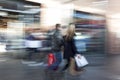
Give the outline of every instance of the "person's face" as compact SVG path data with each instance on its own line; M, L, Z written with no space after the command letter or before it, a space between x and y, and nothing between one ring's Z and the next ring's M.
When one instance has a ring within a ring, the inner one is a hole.
M61 29L62 29L60 25L56 27L58 28L57 29L61 31Z
M62 35L66 35L67 30L67 26L62 26L61 30L62 34Z

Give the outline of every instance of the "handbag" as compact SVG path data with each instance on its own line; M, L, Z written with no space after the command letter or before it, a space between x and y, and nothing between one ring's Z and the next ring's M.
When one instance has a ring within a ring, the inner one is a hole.
M53 53L49 53L48 56L48 66L52 65L55 61L55 57Z
M88 65L88 61L87 60L83 55L77 54L76 56L75 54L75 58L74 56L76 64L78 68L84 67Z

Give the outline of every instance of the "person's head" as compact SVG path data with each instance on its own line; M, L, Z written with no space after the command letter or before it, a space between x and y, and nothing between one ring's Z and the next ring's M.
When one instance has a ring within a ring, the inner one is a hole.
M61 24L57 24L55 25L56 29L60 30L59 29L61 28Z
M70 23L67 29L66 36L66 40L71 40L75 34L75 25L71 23L71 25Z

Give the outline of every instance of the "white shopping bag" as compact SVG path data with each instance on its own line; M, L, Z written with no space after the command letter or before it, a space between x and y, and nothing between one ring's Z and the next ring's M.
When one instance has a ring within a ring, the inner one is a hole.
M86 58L82 55L79 54L75 56L75 60L77 65L77 67L81 68L79 67L83 67L87 65L88 65L88 60L87 62Z

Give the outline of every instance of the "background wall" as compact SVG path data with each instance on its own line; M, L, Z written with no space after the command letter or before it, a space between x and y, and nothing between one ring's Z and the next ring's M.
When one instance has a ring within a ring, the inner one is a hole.
M108 53L113 54L120 54L120 8L119 10L120 7L119 2L120 4L120 0L109 0L109 2L108 9L106 14L107 24L108 35L107 36L107 47L106 45Z

